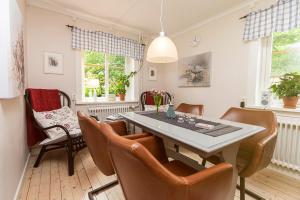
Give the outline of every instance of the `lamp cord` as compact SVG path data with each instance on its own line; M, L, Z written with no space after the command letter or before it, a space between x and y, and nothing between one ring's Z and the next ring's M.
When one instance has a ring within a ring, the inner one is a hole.
M163 12L164 0L161 0L161 8L160 19L161 31L164 32L163 21Z

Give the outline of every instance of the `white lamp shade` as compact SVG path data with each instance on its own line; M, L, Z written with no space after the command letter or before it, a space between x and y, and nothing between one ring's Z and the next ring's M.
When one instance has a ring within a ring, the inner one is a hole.
M154 63L169 63L176 62L178 59L178 55L177 50L175 45L171 39L165 36L163 32L161 32L159 37L155 38L150 45L147 52L147 61Z

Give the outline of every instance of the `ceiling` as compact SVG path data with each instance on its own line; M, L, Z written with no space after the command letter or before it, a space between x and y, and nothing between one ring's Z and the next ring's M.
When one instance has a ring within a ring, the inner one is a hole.
M111 21L111 22L121 24L147 32L156 33L160 31L160 25L159 21L160 15L160 6L161 0L48 0L57 5L79 12L85 13ZM201 22L209 18L219 14L246 1L247 0L166 0L164 16L164 22L165 32L170 35L181 31L193 25Z

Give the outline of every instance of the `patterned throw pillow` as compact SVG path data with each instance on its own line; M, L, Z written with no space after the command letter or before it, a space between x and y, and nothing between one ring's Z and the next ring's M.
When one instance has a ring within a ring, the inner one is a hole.
M156 110L156 106L154 105L145 105L145 111L152 111ZM159 111L165 111L166 112L168 108L168 105L161 105L159 109Z
M40 126L44 128L49 127L55 125L61 125L65 127L69 132L74 132L74 130L79 129L80 131L78 120L76 116L73 112L68 106L65 106L61 108L56 110L40 112L33 111L35 119L36 119ZM65 135L65 131L63 129L59 128L53 128L46 131L47 136L52 139L55 138Z

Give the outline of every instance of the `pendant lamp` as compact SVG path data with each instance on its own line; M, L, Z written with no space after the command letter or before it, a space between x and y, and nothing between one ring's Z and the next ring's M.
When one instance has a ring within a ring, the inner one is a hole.
M163 15L163 6L164 0L162 0L161 3L161 14L160 18L161 30L160 35L152 41L148 48L146 60L149 62L156 63L169 63L176 62L178 59L178 55L176 47L172 40L166 36L163 27L163 23L162 19Z

